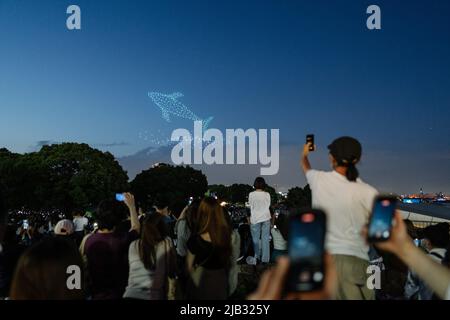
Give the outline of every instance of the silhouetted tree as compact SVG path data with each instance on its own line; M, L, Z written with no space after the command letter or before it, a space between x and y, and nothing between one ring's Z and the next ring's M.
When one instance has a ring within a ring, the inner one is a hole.
M127 174L115 159L113 155L108 152L104 152L91 148L88 144L68 143L56 144L58 145L44 146L40 151L21 155L8 153L4 150L0 151L0 176L6 191L9 207L13 209L25 208L35 210L56 208L66 212L76 207L90 207L95 206L102 200L106 198L112 198L116 192L122 192L129 189Z
M229 188L229 201L233 203L237 203L244 204L248 201L248 194L254 190L252 186L245 184L232 184Z
M250 192L254 191L254 189L251 185L245 184L234 184L229 186L221 185L212 185L207 188L211 193L215 193L218 198L225 201L233 203L245 204L248 200L248 196ZM272 204L277 203L279 199L279 195L272 186L267 186L266 190L271 196L271 200Z
M231 197L230 196L229 191L229 187L221 184L217 185L212 185L208 186L208 190L211 194L215 194L220 201L225 201L229 202Z
M308 184L303 188L299 187L295 187L288 190L288 192L286 200L286 205L290 208L296 208L311 207L311 191Z
M208 185L206 176L200 171L188 166L175 166L164 164L160 164L138 174L131 183L131 189L138 201L144 209L150 208L153 204L157 196L163 196L171 200L169 205L173 207L179 207L179 203L187 204L189 197L202 197L206 193Z
M273 187L269 186L266 186L265 192L266 191L270 194L271 198L271 204L274 205L278 203L280 199L280 196Z

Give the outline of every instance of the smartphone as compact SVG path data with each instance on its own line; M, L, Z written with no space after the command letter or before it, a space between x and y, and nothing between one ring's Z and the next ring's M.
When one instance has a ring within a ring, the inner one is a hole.
M314 134L308 134L306 137L306 144L312 143L311 144L309 148L309 151L314 151Z
M385 241L389 239L391 235L392 225L394 215L396 210L397 198L394 196L379 196L375 199L369 223L368 232L368 242L374 242Z
M23 220L22 228L25 230L27 230L29 228L29 224L27 219Z
M324 261L324 250L326 227L326 216L324 212L320 210L310 210L299 213L293 213L289 218L288 241L288 254L291 262L285 287L285 292L305 292L317 290L323 287L325 274Z
M125 201L125 197L124 194L119 193L117 194L116 195L116 200L119 201Z

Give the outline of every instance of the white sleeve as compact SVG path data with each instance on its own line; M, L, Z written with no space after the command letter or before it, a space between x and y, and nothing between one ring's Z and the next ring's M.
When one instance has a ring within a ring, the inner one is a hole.
M373 204L375 199L378 194L378 191L374 188L370 186L369 187L367 191L365 191L364 197L361 197L363 204L364 208L369 212L371 212L373 207Z
M312 169L311 169L306 172L306 178L307 182L310 186L311 190L312 189L316 186L317 182L320 172L320 171Z
M450 300L450 283L447 289L447 293L445 299L446 300Z
M250 193L249 195L249 199L248 200L250 208L253 209L253 197L252 195L254 194Z

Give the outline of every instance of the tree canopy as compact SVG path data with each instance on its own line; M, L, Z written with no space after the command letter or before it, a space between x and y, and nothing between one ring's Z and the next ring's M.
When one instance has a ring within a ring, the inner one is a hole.
M288 192L286 200L286 205L290 208L298 208L311 207L311 191L309 185L307 185L303 188L299 187L295 187L288 190Z
M138 174L131 183L131 189L137 200L142 207L146 209L150 208L154 203L157 196L162 196L170 200L169 206L180 208L182 204L186 205L189 198L192 197L196 198L201 197L206 193L208 184L206 176L200 171L188 166L174 166L166 164L160 164Z
M221 200L233 203L237 203L244 204L248 201L248 196L250 192L254 191L254 189L251 185L245 184L234 184L227 186L219 184L220 185L212 185L208 187L208 188L211 193L215 193L217 197ZM276 204L279 200L279 196L273 187L269 186L266 186L266 190L271 196L271 200L272 204Z
M129 187L127 175L111 153L97 150L86 144L70 143L63 143L43 147L40 151L21 155L12 153L4 149L0 149L0 184L4 187L9 208L14 209L26 208L33 210L56 208L67 211L77 207L87 207L96 206L100 200L113 197L114 193L126 191Z

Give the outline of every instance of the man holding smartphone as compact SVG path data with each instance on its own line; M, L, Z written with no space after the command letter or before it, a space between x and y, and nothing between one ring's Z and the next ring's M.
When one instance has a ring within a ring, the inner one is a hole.
M322 209L327 215L328 225L326 239L326 249L332 256L336 267L338 283L337 299L348 300L370 300L375 298L375 292L367 287L367 268L369 264L368 247L361 235L362 228L367 224L377 190L359 179L356 165L360 160L362 153L362 146L356 139L349 137L342 137L335 140L328 146L329 152L329 158L333 171L326 171L312 170L308 157L309 153L316 148L309 142L304 145L301 160L301 165L312 192L312 208Z

